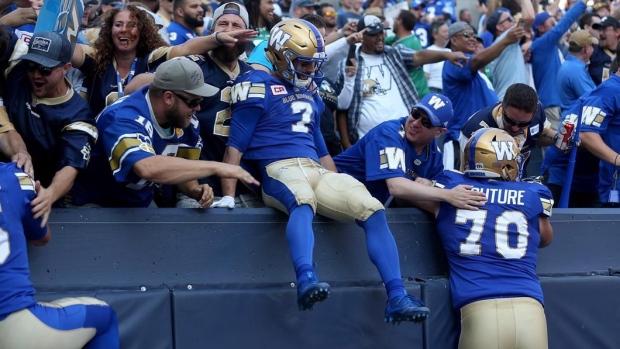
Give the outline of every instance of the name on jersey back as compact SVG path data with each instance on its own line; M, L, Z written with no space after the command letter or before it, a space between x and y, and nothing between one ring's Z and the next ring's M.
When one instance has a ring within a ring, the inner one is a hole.
M523 199L525 191L523 190L506 189L490 188L477 188L475 187L470 190L485 193L487 197L487 203L501 204L514 205L525 205Z

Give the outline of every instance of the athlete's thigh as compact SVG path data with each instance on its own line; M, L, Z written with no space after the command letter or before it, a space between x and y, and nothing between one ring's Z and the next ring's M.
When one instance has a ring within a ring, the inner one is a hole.
M83 297L85 298L67 298L48 303L37 303L31 307L12 314L0 323L0 348L7 349L54 349L59 348L74 349L80 349L94 337L98 329L106 328L110 322L111 310L107 304L94 298Z
M305 159L301 160L295 159L288 159L274 162L266 166L263 173L263 199L266 205L283 211L288 213L297 206L304 204L310 205L316 213L316 202L313 183L318 180L318 174L317 167L309 165L310 163Z
M512 321L513 327L512 336L510 334L510 319L506 315L512 311L506 312L502 305L498 305L498 300L494 299L473 302L461 308L461 331L459 341L459 349L499 349L504 348L503 343L507 341L512 337L514 343L514 321Z
M517 338L517 349L527 349L531 348L544 349L548 348L548 342L546 318L543 307L536 299L525 297L520 298L515 298L515 311Z
M383 205L375 198L371 195L363 184L351 176L346 174L332 172L325 170L319 180L315 189L317 200L317 212L322 215L340 221L352 221L357 220L364 221L378 210L384 209Z

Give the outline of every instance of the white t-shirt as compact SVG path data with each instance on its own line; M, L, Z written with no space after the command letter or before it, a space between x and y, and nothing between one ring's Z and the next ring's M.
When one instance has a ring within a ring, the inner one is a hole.
M384 121L396 119L405 116L409 114L401 95L395 80L388 68L384 63L383 55L370 55L360 52L360 54L364 61L363 73L362 71L364 81L363 88L363 98L360 118L357 130L360 139L373 128Z
M429 75L428 79L428 86L432 88L437 88L435 89L443 90L442 79L442 73L444 61L439 62L430 64L425 64L423 67L424 72ZM433 45L429 46L428 50L442 51L447 52L452 51L448 48L439 47L433 44Z

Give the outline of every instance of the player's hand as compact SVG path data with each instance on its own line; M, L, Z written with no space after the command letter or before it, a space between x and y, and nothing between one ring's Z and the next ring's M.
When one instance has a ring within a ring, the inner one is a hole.
M469 58L464 54L461 52L458 51L454 52L446 52L446 60L450 61L453 64L459 67L463 67L463 63L467 62Z
M250 39L256 38L258 35L258 31L247 29L242 30L238 30L226 32L217 32L217 40L223 45L227 46L232 47L239 41L247 41Z
M212 203L211 208L226 208L233 209L235 206L235 200L233 197L229 196L224 196L219 200Z
M472 191L473 186L469 185L459 185L454 188L450 190L450 194L448 196L448 203L457 208L472 210L478 210L478 207L486 204L487 200L486 196L484 193L476 191Z
M35 219L42 217L41 228L45 227L48 221L52 206L55 201L55 196L52 190L42 187L39 181L36 181L35 186L35 190L37 194L36 198L31 202L32 210Z
M211 207L212 202L213 204L214 197L212 188L206 184L202 184L194 187L190 190L190 197L196 200L200 204L201 208L206 208Z
M27 153L21 152L15 154L11 157L11 161L16 163L17 167L21 169L32 178L34 178L34 173L31 156Z
M6 26L13 27L13 28L21 26L25 24L35 24L38 17L36 9L32 7L23 8L19 8L5 15L0 19L0 23Z
M216 174L220 177L225 178L237 179L250 184L257 186L261 184L250 174L242 168L240 166L223 163L218 163L218 166L216 170Z

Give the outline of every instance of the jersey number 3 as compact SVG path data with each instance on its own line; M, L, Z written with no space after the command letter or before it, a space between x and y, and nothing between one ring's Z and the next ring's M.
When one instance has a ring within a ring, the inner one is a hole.
M291 104L292 115L296 115L301 113L301 120L292 125L292 131L297 132L308 133L309 129L307 125L311 123L311 119L313 110L311 103L300 101L296 101Z
M528 229L528 223L527 219L523 213L518 211L505 211L495 219L494 231L495 235L496 250L502 256L507 259L519 259L525 256L527 251L529 234ZM472 211L459 209L456 213L455 224L466 224L471 220L471 225L470 232L463 243L460 246L460 254L465 255L481 255L481 246L480 242L487 218L487 210ZM509 239L509 230L510 224L517 228L517 236L516 247L511 247Z

